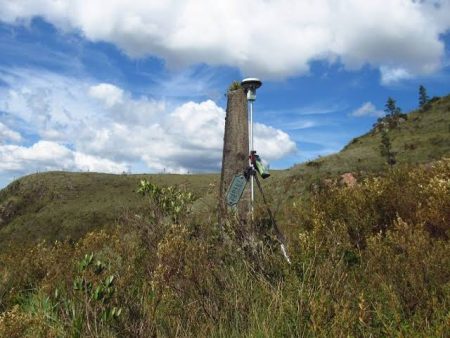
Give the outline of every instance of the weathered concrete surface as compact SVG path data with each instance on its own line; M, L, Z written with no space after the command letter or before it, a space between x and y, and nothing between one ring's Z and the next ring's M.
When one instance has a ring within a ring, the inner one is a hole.
M242 173L248 165L249 146L248 123L248 108L246 95L242 89L237 89L228 93L224 139L222 166L219 196L219 225L227 213L226 194L232 180L235 174ZM240 220L246 222L249 216L249 201L250 199L248 186L247 187L238 205L238 216Z

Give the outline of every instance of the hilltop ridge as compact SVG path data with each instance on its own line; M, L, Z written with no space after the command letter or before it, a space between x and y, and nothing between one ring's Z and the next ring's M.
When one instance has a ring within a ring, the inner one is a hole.
M406 115L407 119L388 132L399 164L404 163L415 164L424 163L441 158L442 156L450 154L450 95L435 99L427 105L427 109L417 109ZM386 166L385 160L380 154L381 133L374 128L365 134L351 140L340 152L326 156L292 167L288 172L295 173L301 172L305 173L318 170L331 175L351 171L376 171L383 170Z

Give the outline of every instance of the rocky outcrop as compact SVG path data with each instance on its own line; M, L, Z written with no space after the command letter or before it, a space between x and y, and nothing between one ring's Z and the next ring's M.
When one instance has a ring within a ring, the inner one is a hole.
M352 173L345 173L340 176L339 184L342 186L352 187L356 185L357 184L357 180Z

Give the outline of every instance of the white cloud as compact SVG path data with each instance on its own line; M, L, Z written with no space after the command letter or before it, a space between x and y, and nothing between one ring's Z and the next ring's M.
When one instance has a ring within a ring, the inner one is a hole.
M377 110L374 104L370 102L365 102L365 103L351 113L350 115L356 117L373 116L377 117L381 117L385 115L384 111Z
M92 101L86 100L89 84L54 74L27 69L0 69L0 75L8 87L0 87L0 110L9 114L9 126L15 130L22 130L24 134L36 134L39 138L62 143L71 143L73 137L77 135L79 130L83 130L93 123L93 116L92 111L95 106ZM104 119L101 109L95 116L96 121Z
M0 0L0 19L9 23L20 22L36 16L40 16L66 31L76 31L93 41L106 41L115 44L132 57L155 55L165 59L170 67L178 67L196 63L220 64L239 67L244 73L265 78L278 78L307 73L311 61L320 59L332 62L339 60L351 69L368 63L376 67L387 67L392 70L402 69L409 74L428 74L440 68L445 46L438 36L450 29L450 0L439 1L438 7L434 1L384 0L360 1L356 0L276 1L249 0L244 2L237 0L191 0L181 1L117 0L109 1L107 5L101 0L68 0L64 1L44 0Z
M71 170L94 171L118 173L128 170L126 164L119 164L109 160L96 157L73 151L64 146L54 142L46 141L40 141L28 147L13 145L0 145L0 172L12 172L18 174L28 173L32 171L63 170Z
M22 138L21 134L9 128L4 124L0 122L0 144L8 141L11 142L17 143L21 141L23 139Z
M91 171L112 173L116 173L125 172L129 170L129 165L122 163L117 163L113 161L106 159L78 152L73 152L73 157L74 163L73 167L82 171Z
M281 128L293 131L291 130L298 130L311 128L316 127L319 125L320 125L317 121L309 120L302 120L298 121L294 121L286 123L283 124Z
M199 102L191 101L176 105L142 96L134 97L128 92L115 85L104 83L98 84L48 73L40 73L24 69L3 71L3 78L10 88L0 88L0 109L8 114L8 120L42 141L29 148L8 146L3 149L6 166L18 169L29 163L29 167L33 169L33 163L41 163L40 167L49 168L64 168L97 171L123 171L125 166L142 168L147 167L149 171L160 171L164 169L171 172L210 171L219 169L222 156L225 110L210 100ZM266 125L255 124L255 143L259 152L266 159L275 160L295 151L295 144L286 133ZM33 157L29 153L46 153L52 153L49 158ZM66 164L60 159L53 162L53 158L68 160ZM18 155L14 156L16 150Z
M109 108L115 105L119 104L123 102L123 90L111 84L102 83L98 85L90 87L89 91L89 95L100 100Z
M296 151L296 144L290 139L289 135L282 131L266 125L258 123L255 123L254 128L255 138L254 147L262 157L269 161L279 159L287 155Z
M403 68L393 68L382 66L381 68L380 66L381 78L381 83L384 85L391 85L406 79L412 78L413 76L409 71Z

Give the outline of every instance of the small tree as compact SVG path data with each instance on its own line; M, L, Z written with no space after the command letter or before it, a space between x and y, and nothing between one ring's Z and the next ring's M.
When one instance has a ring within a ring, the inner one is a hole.
M385 109L384 110L388 116L393 117L398 117L401 113L401 108L396 105L396 101L391 97L388 97L388 99L385 105Z
M407 118L406 117L406 115L401 113L401 109L397 106L396 102L392 97L388 97L388 99L385 105L385 107L384 111L385 111L387 115L384 119L387 123L389 127L389 128L393 128L397 127L398 124L401 117Z
M420 85L419 88L419 105L422 109L423 108L425 104L429 102L429 98L426 91L425 87L422 85Z
M386 158L386 161L391 167L396 163L395 154L392 150L392 146L388 135L388 130L385 128L382 129L381 137L380 152L382 157Z

